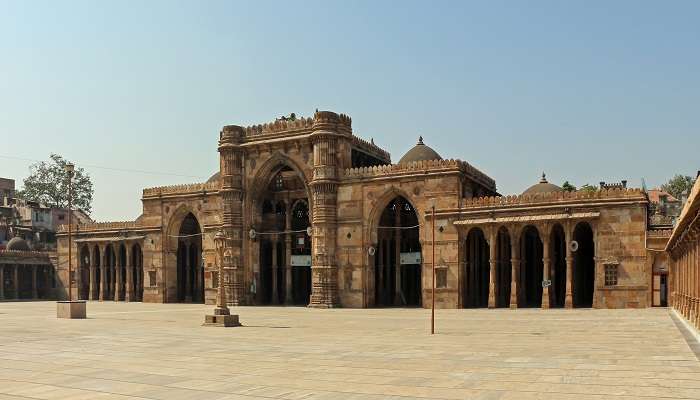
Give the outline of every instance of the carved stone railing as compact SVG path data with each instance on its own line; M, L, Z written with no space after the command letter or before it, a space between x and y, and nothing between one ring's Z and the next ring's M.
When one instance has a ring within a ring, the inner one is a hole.
M169 194L189 193L218 191L219 187L219 182L211 182L209 183L197 183L174 185L157 187L147 188L143 189L143 197L148 197Z
M435 160L417 161L404 164L395 164L375 166L352 168L345 169L344 176L350 178L360 178L382 176L429 170L429 171L452 170L458 170L465 173L478 181L482 182L495 189L495 181L491 178L479 170L468 163L460 160L449 159L447 160Z
M672 229L654 229L647 231L649 237L660 238L669 238L671 235L673 231Z
M483 197L474 198L465 200L463 208L501 207L540 203L571 202L593 200L622 199L628 199L647 200L641 189L624 189L616 188L614 189L605 189L593 191L556 192L540 193L533 194Z
M0 250L0 256L18 257L22 257L49 258L50 254L46 252L36 251L12 250Z
M290 120L285 121L279 120L268 123L249 126L243 128L246 136L255 136L269 134L274 134L284 132L288 132L309 129L313 126L313 118L303 118L303 117L292 121Z
M140 226L136 221L111 221L107 222L100 222L88 223L74 226L73 232L78 232L100 230L134 229ZM57 229L57 233L63 233L67 232L67 225L59 225Z
M390 161L390 153L371 142L365 140L357 136L352 135L352 143L359 148L363 149L363 148L380 155L382 157L387 161Z

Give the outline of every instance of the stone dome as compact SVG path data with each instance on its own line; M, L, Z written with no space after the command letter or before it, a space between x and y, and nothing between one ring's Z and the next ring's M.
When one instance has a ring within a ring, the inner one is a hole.
M411 149L399 160L398 164L405 164L418 161L435 160L442 160L442 157L434 150L430 147L424 144L422 136L419 139L417 144Z
M220 176L220 172L217 171L217 172L212 175L206 182L207 183L211 183L219 181Z
M8 250L23 251L29 251L30 249L26 241L23 239L19 237L15 237L11 239L10 239L6 246L7 251Z
M563 190L562 188L556 185L552 184L547 181L545 173L543 173L539 183L531 186L522 193L524 195L531 195L541 193L558 192L562 192Z

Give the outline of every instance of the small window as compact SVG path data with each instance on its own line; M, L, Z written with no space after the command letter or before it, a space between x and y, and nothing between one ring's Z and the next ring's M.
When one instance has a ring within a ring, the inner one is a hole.
M156 275L156 271L149 271L149 286L153 287L158 285L157 284Z
M436 271L436 288L447 288L447 268L437 268Z
M605 266L605 286L616 286L618 283L618 265L616 264L608 264L606 265Z

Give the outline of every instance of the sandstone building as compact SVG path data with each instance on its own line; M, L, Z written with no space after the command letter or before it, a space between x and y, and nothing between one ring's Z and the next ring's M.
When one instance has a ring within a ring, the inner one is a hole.
M652 306L652 274L657 255L646 247L653 234L666 239L671 232L649 234L648 197L643 191L609 183L595 192L567 192L543 178L520 195L500 196L493 179L465 161L444 159L421 140L394 165L388 152L353 134L350 116L318 110L312 118L285 120L250 127L224 126L218 137L220 168L207 182L143 189L143 214L134 221L85 224L75 227L73 247L76 295L84 299L157 302L214 302L219 281L223 281L231 305L293 304L326 307L430 306L432 279L432 228L434 206L436 303L440 307L605 307L612 308ZM228 234L224 277L218 277L212 236L221 228ZM67 286L67 240L64 228L59 235L58 285Z

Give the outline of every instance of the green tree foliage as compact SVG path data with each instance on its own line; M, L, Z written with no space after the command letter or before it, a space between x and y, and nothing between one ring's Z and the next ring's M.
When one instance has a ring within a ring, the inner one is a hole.
M665 184L661 185L661 190L662 190L670 194L676 198L680 200L686 190L689 194L694 183L694 179L690 176L683 175L677 174L672 178Z
M578 190L584 192L596 192L598 189L598 187L587 184L583 184Z
M65 169L67 162L62 156L55 154L50 154L50 160L36 163L30 166L30 176L23 181L23 190L18 193L18 197L31 201L35 201L50 206L62 208L68 208L68 178ZM74 172L72 190L72 206L78 208L90 214L93 192L93 186L90 178L83 168L76 167Z
M567 192L572 192L577 190L577 188L568 181L565 181L562 186L562 189Z

